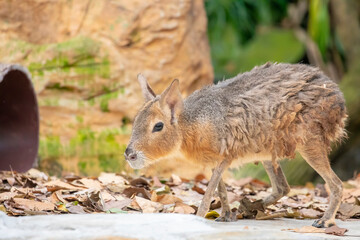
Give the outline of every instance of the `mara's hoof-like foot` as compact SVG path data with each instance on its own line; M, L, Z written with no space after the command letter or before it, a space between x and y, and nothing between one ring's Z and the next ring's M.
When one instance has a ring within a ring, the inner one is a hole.
M234 217L232 215L230 211L226 211L225 214L221 214L224 216L219 216L219 217L215 219L215 221L220 222L232 222L236 221Z
M316 219L312 225L313 226L319 228L327 228L335 225L335 222L332 220L328 220L318 219L317 221Z

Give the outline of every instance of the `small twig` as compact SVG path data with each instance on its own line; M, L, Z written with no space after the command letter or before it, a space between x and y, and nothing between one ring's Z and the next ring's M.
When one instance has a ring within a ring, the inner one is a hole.
M115 92L124 87L122 86L118 86L120 87L117 87L111 90L103 91L100 92L93 95L91 95L87 97L86 97L82 99L87 101L95 98L106 94Z

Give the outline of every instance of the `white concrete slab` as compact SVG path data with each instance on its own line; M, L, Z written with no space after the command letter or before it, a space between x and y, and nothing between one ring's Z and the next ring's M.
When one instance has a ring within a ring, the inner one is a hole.
M260 221L254 220L241 220L231 223L219 223L192 215L170 214L95 214L73 215L48 215L20 217L9 217L0 211L0 239L35 239L39 240L46 239L51 239L55 240L62 239L110 239L120 239L118 237L123 237L139 239L149 239L170 240L185 239L194 240L203 239L209 240L222 239L226 240L239 239L253 240L262 239L260 240L273 239L279 240L286 239L310 239L314 240L337 239L360 239L360 221L348 221L346 222L338 221L338 225L349 229L346 237L341 237L324 234L303 234L284 231L281 229L299 228L306 225L311 225L312 220L306 220L284 219Z

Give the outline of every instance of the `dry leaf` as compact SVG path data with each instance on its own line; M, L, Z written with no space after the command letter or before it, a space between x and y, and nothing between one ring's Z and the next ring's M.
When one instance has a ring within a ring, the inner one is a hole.
M300 215L305 218L315 219L320 217L324 214L319 211L312 209L308 209L304 208L304 209L299 210Z
M171 185L180 185L182 182L181 178L178 176L174 174L172 174L170 180Z
M79 180L78 181L83 184L86 188L95 190L100 191L102 188L101 183L98 181L91 179L87 178L83 178Z
M64 212L68 212L68 209L67 209L65 204L61 203L62 204L57 204L56 207L57 210Z
M208 180L206 178L204 174L200 173L201 174L196 175L194 179L195 182L201 182L201 183L206 185L208 184Z
M221 202L219 197L215 197L215 199L211 202L210 206L210 210L212 210L217 209L221 207Z
M315 203L313 204L312 205L313 209L318 210L322 212L325 212L329 205L328 204L320 203Z
M173 187L172 190L175 195L183 200L183 202L190 204L190 205L196 203L200 203L203 198L203 195L200 194L195 191L191 190L192 189L186 191L182 189L177 187Z
M268 187L269 185L269 184L265 182L258 179L252 179L251 184L252 185L255 187L262 188Z
M167 194L157 195L154 191L151 198L151 201L158 202L165 205L170 204L175 204L177 202L181 202L183 201L179 198L175 196L170 194Z
M256 216L256 220L268 220L277 218L281 218L285 216L286 214L285 212L281 212L267 215L268 214L263 213L260 211L258 211L258 214Z
M120 201L112 200L108 202L105 202L105 206L104 207L105 211L110 210L108 209L114 208L121 209L130 205L132 201L130 198L126 198Z
M5 213L6 213L6 209L4 205L0 205L0 211L4 212Z
M334 225L334 226L327 228L326 228L325 232L326 234L330 234L340 236L344 236L345 232L346 232L349 230L345 228L339 228L338 226Z
M128 184L128 181L122 177L117 175L113 173L101 173L101 174L98 178L100 182L108 188L111 192L115 192L120 193L126 188L126 184Z
M55 206L53 203L49 202L41 202L33 200L18 198L13 198L13 200L16 205L16 207L24 210L39 211L45 211L54 210Z
M308 200L308 199L304 201L300 201L300 200L297 201L291 198L285 196L281 199L281 203L286 207L297 208L295 209L302 208L306 208L310 207L313 203L313 202Z
M200 194L204 195L205 194L205 190L199 186L197 185L199 184L197 184L193 186L192 190L198 192Z
M263 212L265 211L262 200L259 200L252 202L247 198L245 197L240 201L239 212L246 218L254 218L259 210Z
M25 211L24 213L23 209L20 210L12 206L18 205L15 202L11 201L6 201L2 204L4 205L6 209L6 213L13 216L21 216L25 215Z
M127 184L127 180L124 178L115 174L116 173L106 173L102 172L98 178L100 182L104 184L105 185L112 184L123 185Z
M163 209L163 205L161 203L153 202L144 198L135 196L135 200L140 207L142 209L143 213L155 213L159 212Z
M265 219L267 216L263 211L257 210L257 213L255 217L256 220L265 220Z
M123 193L126 197L131 198L133 195L145 198L150 200L151 199L151 195L150 192L143 188L135 187L129 187L124 190Z
M141 207L139 205L134 198L133 200L132 198L132 201L130 205L130 206L127 207L129 208L137 211L141 211Z
M36 169L32 168L25 173L27 177L34 179L38 179L41 180L41 179L46 181L48 180L48 176L44 173Z
M302 228L298 229L299 228L293 229L287 229L294 232L303 233L325 233L325 229L323 228L318 228L311 226L303 226Z
M139 178L134 179L130 181L130 185L136 187L148 188L150 185L148 181L144 178L143 177L139 177Z
M170 212L194 214L203 197L203 192L207 183L204 174L199 174L192 182L182 179L175 175L169 180L162 183L155 176L151 182L146 178L137 178L130 181L133 186L127 187L128 181L126 176L122 177L113 173L102 173L98 179L92 178L83 178L72 175L65 176L61 181L51 176L51 181L47 182L43 174L37 170L32 170L25 174L14 172L0 171L0 202L3 210L9 215L17 216L33 214L57 214L66 212L75 213L85 213L102 212L119 213L143 210L143 212ZM232 210L240 210L238 218L270 219L283 216L301 218L319 218L328 207L328 199L325 185L317 185L314 190L310 183L306 187L293 189L291 193L292 197L285 197L279 202L263 210L261 200L250 202L256 199L263 199L271 193L271 189L265 183L252 178L233 181L227 189ZM358 209L360 203L357 199L360 195L360 180L355 179L344 183L343 205L339 209L338 216L342 218L351 217L356 218L360 216ZM28 198L23 201L31 201L40 204L50 201L52 210L41 211L34 207L30 208L12 201L14 197L17 199ZM220 208L220 201L213 201L210 208ZM136 196L141 205L134 199L129 199L125 196L132 197ZM241 207L239 200L245 197L252 198L242 200ZM153 201L142 201L142 197ZM153 189L151 196L149 189Z
M7 177L9 178L5 178L5 180L11 185L9 186L13 186L14 185L16 181L14 177Z
M105 211L104 208L105 208L104 206L105 204L100 191L95 191L91 192L87 192L88 202L88 206L92 206L95 211Z
M79 205L75 205L71 203L70 203L66 205L66 207L69 213L78 214L84 214L86 213L83 208L83 207Z
M108 192L104 190L102 190L101 193L101 195L103 199L105 202L113 200L117 200L116 199L113 195Z
M157 176L153 176L153 187L155 188L159 188L163 186L163 184L162 184Z
M215 211L212 211L208 212L205 216L205 218L210 219L215 219L219 217L221 215L217 212Z
M291 188L289 193L287 195L288 197L292 197L298 195L305 195L309 194L309 189L305 188Z
M346 203L342 203L339 208L338 212L346 219L354 216L360 214L360 206L359 206L352 204Z
M163 186L154 190L157 194L167 194L171 192L171 190L169 186L167 185L163 185Z
M68 183L66 183L60 180L53 180L55 181L51 181L44 184L44 186L46 186L48 191L51 192L52 192L63 189L66 190L70 190L77 191L85 189L85 188L80 187L72 185Z
M195 213L195 209L188 205L184 203L180 202L176 202L175 205L174 209L174 213L188 214L192 214Z
M0 202L4 202L2 201L8 200L18 195L18 193L12 192L2 192L4 193L0 193Z

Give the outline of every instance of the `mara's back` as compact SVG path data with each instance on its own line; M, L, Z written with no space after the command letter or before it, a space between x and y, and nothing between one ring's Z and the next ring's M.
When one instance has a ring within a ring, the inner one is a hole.
M332 81L317 68L301 64L272 64L268 63L233 78L205 88L195 92L185 100L185 117L190 121L211 122L215 127L218 144L226 154L233 158L237 158L250 153L270 153L273 158L294 157L296 148L304 144L311 139L317 138L329 148L331 142L341 139L345 135L344 123L347 116L343 96L336 83Z

